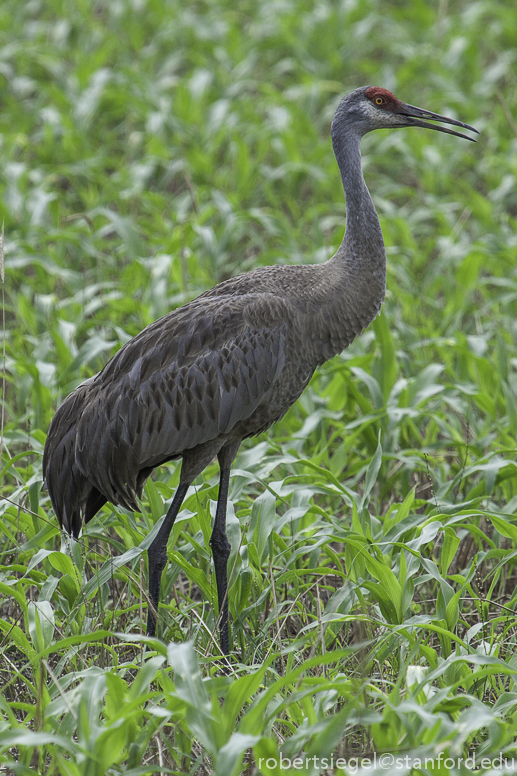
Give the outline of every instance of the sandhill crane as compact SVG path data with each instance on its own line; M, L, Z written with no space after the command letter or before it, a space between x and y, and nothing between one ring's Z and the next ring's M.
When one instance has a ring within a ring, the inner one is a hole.
M145 481L156 467L175 459L182 459L180 483L164 519L148 551L150 603L146 633L155 635L161 576L167 560L167 540L190 484L217 455L220 466L220 486L211 541L218 597L221 647L224 656L230 653L228 625L227 568L230 546L226 536L226 514L230 469L242 440L261 433L282 417L304 390L316 368L346 348L379 313L385 294L386 270L385 248L377 214L362 174L360 147L361 136L376 128L425 127L472 140L468 136L430 122L436 121L478 132L467 124L403 103L387 89L362 86L341 99L332 123L331 138L346 197L346 232L336 255L322 265L266 266L227 280L152 324L122 347L98 374L82 383L60 406L50 426L43 459L43 473L59 524L77 539L82 526L108 501L136 511Z

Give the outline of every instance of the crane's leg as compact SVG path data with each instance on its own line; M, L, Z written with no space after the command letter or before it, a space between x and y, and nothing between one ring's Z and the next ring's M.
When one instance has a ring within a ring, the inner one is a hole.
M218 454L218 458L220 466L220 482L215 521L210 543L212 548L218 596L220 640L222 653L227 656L230 652L229 629L228 623L227 566L231 548L226 535L226 515L230 473L230 469L239 447L240 441L221 448Z
M210 542L213 554L218 597L220 641L222 653L227 656L230 652L228 617L227 576L227 564L231 548L226 535L226 516L230 471L229 467L221 470L219 492L214 526Z
M167 562L167 542L174 523L191 482L184 482L179 485L169 509L163 522L155 538L148 549L149 571L149 595L152 606L148 610L147 635L154 636L156 628L156 620L154 612L158 613L159 596L162 572Z

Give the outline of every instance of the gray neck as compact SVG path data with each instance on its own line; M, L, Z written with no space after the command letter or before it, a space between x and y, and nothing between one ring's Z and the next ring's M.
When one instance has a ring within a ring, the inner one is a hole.
M338 125L332 128L332 141L344 188L346 201L346 229L344 238L335 256L324 265L331 294L321 318L321 326L328 329L328 352L338 353L345 347L365 328L371 323L380 310L385 293L386 275L386 257L381 228L373 202L363 178L360 149L361 135Z
M334 151L341 175L346 201L346 230L342 246L347 251L347 258L351 261L358 261L362 264L373 256L384 255L384 244L380 225L374 204L363 177L360 148L361 136L355 132L341 133L336 132L332 136Z

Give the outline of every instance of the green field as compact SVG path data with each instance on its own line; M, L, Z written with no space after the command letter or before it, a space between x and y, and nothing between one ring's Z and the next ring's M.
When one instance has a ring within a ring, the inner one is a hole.
M517 5L509 0L380 2L373 0L264 0L260 3L223 0L4 0L0 7L0 201L5 230L2 272L3 391L0 562L0 774L91 776L152 773L280 776L357 773L404 774L511 773L517 772L517 465ZM388 253L388 293L381 317L344 352L321 368L300 400L268 433L243 445L232 472L227 532L232 546L229 599L234 647L232 672L226 677L218 665L217 599L209 540L217 495L218 467L213 463L190 490L172 534L162 585L159 639L146 639L148 534L161 518L179 480L179 466L161 467L145 487L141 514L106 505L75 543L62 536L42 482L41 457L49 422L62 399L147 324L227 277L269 263L322 263L335 252L344 234L345 200L330 141L330 122L341 96L362 84L384 85L404 101L473 124L481 133L478 144L416 128L371 133L363 141L363 170L380 216Z

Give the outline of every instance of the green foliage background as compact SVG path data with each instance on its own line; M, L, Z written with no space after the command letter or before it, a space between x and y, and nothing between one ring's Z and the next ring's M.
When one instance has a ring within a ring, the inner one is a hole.
M517 8L513 2L451 0L378 3L373 0L265 0L257 2L154 0L5 0L0 7L0 198L5 224L4 328L0 561L0 769L21 774L286 773L356 773L354 758L389 752L406 758L395 773L466 774L469 752L484 774L495 757L512 774L517 724L516 592L517 272ZM379 211L388 252L388 293L382 316L346 351L320 370L297 405L270 432L244 446L233 470L228 521L232 571L229 598L235 648L232 673L224 677L217 662L215 585L209 543L219 472L211 465L190 491L169 543L169 564L162 581L161 640L145 639L147 547L178 481L178 468L164 466L146 486L141 515L106 506L74 544L61 537L41 477L41 455L49 422L60 401L142 327L226 277L264 264L324 262L338 246L344 230L344 199L328 133L332 115L342 94L367 83L385 86L410 103L466 121L482 131L477 145L423 130L371 133L363 142L365 176ZM349 762L341 767L321 761L332 756Z

